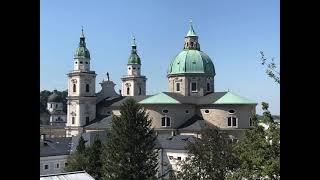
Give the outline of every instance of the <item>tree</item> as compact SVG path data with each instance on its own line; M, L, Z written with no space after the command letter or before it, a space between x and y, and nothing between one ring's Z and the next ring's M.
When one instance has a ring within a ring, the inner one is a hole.
M47 111L46 110L48 97L53 93L47 90L44 90L40 92L40 113L43 112Z
M87 150L85 145L86 141L84 140L82 136L81 135L78 142L78 146L76 148L76 152L75 152L69 156L67 161L67 165L65 168L65 169L67 172L74 171L79 171L86 170L88 166L88 160L87 156L86 151Z
M112 127L109 139L106 145L106 149L103 153L103 179L130 179L135 180L155 179L157 163L157 152L155 148L155 143L156 137L154 131L151 127L151 121L143 108L136 102L132 99L128 99L120 108L120 117L114 116Z
M103 147L101 142L99 138L96 137L93 143L90 147L87 148L87 153L88 163L86 171L93 177L97 180L100 180L102 175L102 163L101 156Z
M262 118L262 122L267 126L260 126L256 117L256 115L253 119L255 125L253 129L247 131L244 138L240 139L239 143L234 146L233 150L240 163L239 167L227 178L230 179L239 179L243 178L250 179L280 179L280 130L274 122L270 112L268 110L268 103L262 103L262 108L264 111Z
M188 154L188 158L181 163L181 170L178 174L178 179L188 180L201 179L207 179L224 180L227 173L234 169L237 164L237 162L232 153L231 145L227 143L224 135L216 128L207 128L201 131L201 139L196 139L196 141L188 144L187 148Z
M267 62L267 60L264 55L263 51L260 51L261 57L261 64L264 66L266 66L266 72L269 77L273 79L276 83L280 84L280 72L281 71L277 70L277 66L274 62L274 58L271 59L271 62Z

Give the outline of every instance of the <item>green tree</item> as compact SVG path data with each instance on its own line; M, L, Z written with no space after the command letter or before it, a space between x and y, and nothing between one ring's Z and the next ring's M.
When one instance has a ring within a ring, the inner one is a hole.
M224 180L227 173L234 169L237 164L237 162L232 153L232 149L231 145L227 143L226 137L216 128L207 128L201 131L201 139L197 139L193 142L189 143L187 147L188 154L188 158L181 162L181 170L178 174L178 179L188 180L201 179L207 179Z
M67 165L65 168L65 169L67 172L74 171L79 171L86 170L88 166L87 150L85 144L86 142L82 136L81 135L78 142L78 146L76 148L76 152L75 152L68 157L67 161Z
M132 99L128 99L120 108L120 117L114 116L112 127L109 139L106 145L106 149L103 153L103 179L138 180L155 179L157 164L157 152L155 148L155 143L156 137L154 131L151 127L151 121L145 110L137 102Z
M93 177L97 180L100 180L102 175L102 163L101 156L103 148L102 144L99 138L96 137L93 143L90 147L87 148L87 153L88 163L86 171Z
M266 67L266 74L271 78L277 83L280 84L280 71L277 69L279 69L274 61L274 58L271 59L271 63L270 61L269 63L267 58L265 58L263 51L260 51L261 57L261 64Z
M48 97L53 93L47 90L44 90L40 92L40 113L43 112L47 111L46 110Z
M262 108L264 111L261 122L263 122L267 127L260 126L256 117L256 115L253 119L255 125L253 129L246 131L245 137L240 140L233 148L234 152L240 163L239 167L227 178L230 179L238 179L245 178L250 180L253 179L280 179L280 129L273 121L271 114L268 110L268 103L262 103Z

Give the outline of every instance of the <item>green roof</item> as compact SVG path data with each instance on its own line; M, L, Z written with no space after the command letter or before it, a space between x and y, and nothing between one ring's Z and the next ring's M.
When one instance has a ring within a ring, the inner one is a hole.
M201 51L197 50L195 50L185 49L176 56L175 57L171 62L168 69L168 75L176 74L195 73L202 73L209 74L214 76L215 74L215 69L212 61L208 55Z
M160 92L162 93L159 93L143 100L138 103L140 104L181 104L180 102L164 93Z
M187 36L197 36L193 28L192 24L190 24L190 28L187 34Z
M90 58L90 54L88 49L86 47L85 36L84 38L83 29L80 37L79 47L76 50L74 56L74 58Z
M133 40L131 53L128 60L128 64L137 64L141 65L141 60L138 54L137 53L137 48L135 40L135 37L133 37Z
M230 92L227 92L226 94L213 103L214 104L257 104L257 103L242 97Z

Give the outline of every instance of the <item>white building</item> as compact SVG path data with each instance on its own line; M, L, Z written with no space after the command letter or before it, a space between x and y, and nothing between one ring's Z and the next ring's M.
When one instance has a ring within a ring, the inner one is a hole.
M63 172L67 162L67 159L70 153L71 143L71 138L46 138L43 134L40 141L40 175L53 174L61 173Z
M84 171L78 171L74 172L71 172L55 174L43 175L40 176L40 180L72 180L94 180L94 178Z

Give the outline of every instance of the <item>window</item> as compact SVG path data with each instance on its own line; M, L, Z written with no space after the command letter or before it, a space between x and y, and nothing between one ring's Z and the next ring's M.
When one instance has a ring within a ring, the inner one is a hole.
M191 85L191 90L192 92L196 92L197 90L197 83L196 82L192 82Z
M141 91L141 87L139 87L139 94L140 96L142 92Z
M89 84L86 84L86 92L89 92Z
M133 71L134 70L137 68L133 67Z
M67 164L69 163L65 162L65 166L69 165Z
M77 64L77 62L74 63Z
M83 64L82 60L81 62L80 60L80 64Z
M180 83L176 83L176 91L178 91L179 93L180 89Z
M89 122L89 117L86 117L86 124L90 123Z
M187 114L189 114L189 111L187 110L184 112Z
M130 93L130 88L128 86L127 91L127 95L131 94Z
M167 127L171 126L171 121L170 117L164 116L166 117L162 117L162 127Z
M173 158L173 156L169 156L169 159L172 160Z
M254 126L254 123L251 117L249 119L249 126L252 126L250 127Z
M57 163L56 166L56 168L59 168L59 163Z
M191 47L193 47L194 43L192 41L191 43Z
M165 109L161 111L164 113L168 113L168 111L169 110Z
M72 124L75 124L75 117L72 117Z
M208 114L209 112L209 110L205 110L205 113Z
M181 160L181 157L177 157L177 160Z
M88 62L85 63L88 64Z
M231 127L237 127L237 118L235 116L231 116L229 117L228 118L228 126Z
M235 112L236 111L232 109L228 111L230 114L234 114Z
M52 104L50 104L50 108L52 108Z
M131 70L130 66L128 69Z
M210 91L210 83L207 83L207 91Z
M73 92L76 92L76 84L73 84Z
M44 165L44 169L49 169L49 165Z
M56 104L55 106L57 109L58 105L58 104Z

